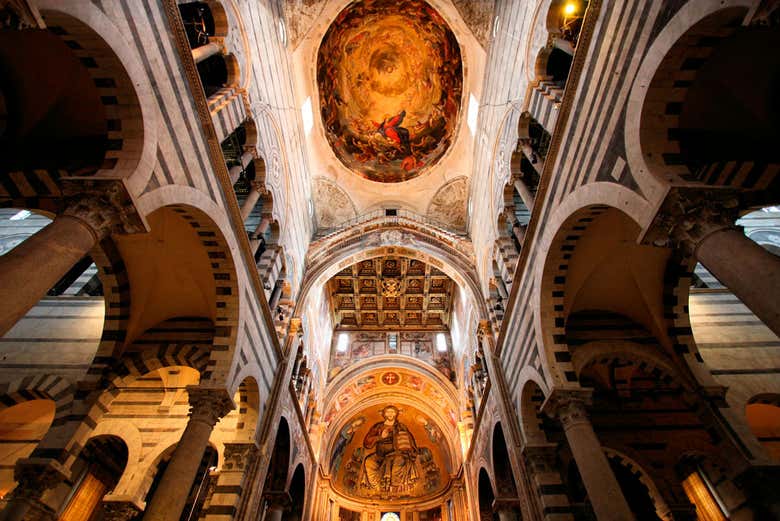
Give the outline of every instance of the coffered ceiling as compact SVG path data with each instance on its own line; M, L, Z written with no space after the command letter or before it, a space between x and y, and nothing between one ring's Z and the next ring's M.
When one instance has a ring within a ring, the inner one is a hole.
M328 282L327 287L337 329L349 329L418 330L422 329L439 330L447 329L449 325L454 282L446 275L434 267L417 260L391 256L387 256L360 262L341 271Z

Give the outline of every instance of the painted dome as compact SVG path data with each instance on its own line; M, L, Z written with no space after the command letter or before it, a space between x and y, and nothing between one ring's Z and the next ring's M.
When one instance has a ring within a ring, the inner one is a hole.
M320 95L320 110L327 140L341 162L351 170L368 179L380 182L400 182L418 176L436 163L444 154L452 141L460 110L463 78L461 54L456 38L444 20L432 7L422 0L362 0L351 4L340 13L325 34L318 54L317 77Z

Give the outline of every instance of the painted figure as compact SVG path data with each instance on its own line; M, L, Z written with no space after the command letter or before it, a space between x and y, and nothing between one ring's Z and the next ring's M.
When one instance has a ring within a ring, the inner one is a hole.
M366 456L363 466L362 486L372 491L378 491L384 494L402 494L411 492L419 478L415 463L418 451L416 443L412 434L404 424L397 420L398 408L391 405L382 409L382 416L384 420L373 425L364 438L363 445L367 450L374 449L375 451Z

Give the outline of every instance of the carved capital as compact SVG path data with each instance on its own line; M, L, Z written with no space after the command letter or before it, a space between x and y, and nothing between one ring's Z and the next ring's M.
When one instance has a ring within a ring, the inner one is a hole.
M84 181L64 180L62 188L65 195L63 214L78 219L87 225L93 232L97 242L113 233L140 233L145 231L144 225L131 200L123 183L119 181Z
M136 518L142 511L139 507L132 502L128 501L109 501L103 500L103 508L104 514L103 519L106 521L129 521Z
M551 393L542 406L542 412L553 418L557 418L562 424L565 430L577 425L585 423L590 424L590 421L588 417L586 407L592 404L592 389L556 389Z
M255 443L226 443L224 447L224 460L223 471L228 472L243 472L252 467L258 457L259 449Z
M42 20L36 9L32 7L24 0L0 0L0 31L5 30L12 30L35 29L45 27Z
M269 510L282 511L289 511L292 507L292 499L289 493L285 491L269 491L264 494L264 498L268 505Z
M27 458L18 460L14 469L14 478L18 483L12 494L13 499L23 499L36 501L40 499L45 491L54 487L63 481L67 478L67 474L59 462L48 459Z
M200 421L206 423L212 427L223 417L229 412L235 408L235 404L226 390L222 388L206 388L194 385L187 386L190 406L190 421Z
M302 337L303 335L302 319L296 317L290 318L289 329L289 336L297 336Z
M673 246L681 249L689 254L693 254L701 241L713 232L734 227L740 206L740 200L738 194L732 190L692 188L675 188L670 191L660 208L653 222L645 236L643 242L657 246Z
M557 444L545 444L543 445L528 445L523 448L523 454L527 465L531 473L538 474L552 472L556 472L556 464Z

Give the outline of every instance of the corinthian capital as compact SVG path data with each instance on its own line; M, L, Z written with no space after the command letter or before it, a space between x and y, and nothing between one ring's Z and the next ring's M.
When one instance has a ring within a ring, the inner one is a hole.
M224 462L223 471L242 472L251 467L257 459L259 453L259 449L255 443L249 442L247 443L226 443L224 446Z
M98 241L113 233L140 233L145 231L143 223L131 201L130 197L123 183L117 180L107 181L81 181L69 180L63 182L64 204L63 214L78 219L87 225L93 232Z
M200 421L206 423L212 427L223 417L229 412L235 408L235 404L227 391L223 388L208 388L195 385L191 385L187 387L190 406L190 413L191 421Z
M659 246L673 246L682 249L689 254L693 254L698 244L711 233L732 227L738 216L740 201L736 192L726 189L685 188L672 188L661 206L652 224L644 238L644 243Z
M553 418L557 418L562 424L565 430L580 423L589 423L586 407L592 403L592 389L554 389L547 398L542 406L542 412Z
M60 464L54 460L31 458L18 460L14 469L14 478L18 483L12 494L14 498L22 498L34 500L40 499L45 491L56 486L67 478L67 474Z

